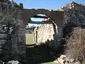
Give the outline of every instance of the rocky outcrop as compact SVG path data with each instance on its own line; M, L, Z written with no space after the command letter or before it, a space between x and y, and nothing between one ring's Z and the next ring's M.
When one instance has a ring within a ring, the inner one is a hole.
M4 2L0 1L0 59L4 60L2 61L8 61L6 60L12 59L17 56L21 57L25 57L25 29L24 31L25 27L25 26L23 22L20 18L20 14L22 9L21 8L21 7L16 4L17 3L11 2L7 0L8 1L2 1Z
M84 13L85 7L84 5L73 2L68 4L67 5L62 7L62 8L64 12L64 17L65 21L64 19L64 24L67 24L69 22L75 24L76 26L80 26L80 27L85 25L85 17L84 19L85 15L85 11Z
M62 55L58 58L56 58L58 59L54 61L55 63L60 64L82 64L78 61L76 61L72 58L68 58L66 55Z

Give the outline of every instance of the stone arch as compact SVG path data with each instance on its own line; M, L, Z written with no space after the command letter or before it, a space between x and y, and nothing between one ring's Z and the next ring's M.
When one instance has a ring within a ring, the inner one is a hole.
M28 22L29 18L37 14L44 14L52 20L54 21L54 23L59 25L63 24L63 12L61 11L55 11L51 10L51 11L44 9L23 9L21 13L21 18L24 22L26 25Z
M64 22L63 18L64 20L64 12L62 11L58 11L54 10L56 11L52 10L51 11L44 9L22 9L21 13L20 17L21 15L21 20L23 20L23 24L26 26L28 24L29 20L29 18L37 14L44 14L48 16L52 21L56 26L57 24L58 29L57 27L58 32L59 33L57 33L59 37L62 37L62 27Z
M41 9L36 9L38 10L34 9L24 9L22 13L22 18L26 24L27 24L30 18L31 17L38 14L45 14L47 17L51 18L51 15L49 10Z
M38 10L34 9L31 9L29 10L28 11L29 14L27 19L28 21L27 20L26 25L30 22L30 18L38 14L43 14L47 16L49 19L50 17L50 21L53 25L55 34L57 32L56 29L57 24L56 24L51 15L52 15L52 12L48 10L44 9L36 9ZM27 11L27 9L24 10Z
M46 15L46 14L41 13L37 13L32 15L28 18L28 24L31 20L32 22L31 18L39 19L41 19L39 18L44 19L40 21L46 21L50 20L51 22L51 18ZM36 22L38 22L37 20ZM40 15L39 16L39 14L40 14ZM44 16L43 17L43 15L44 15ZM47 20L45 20L45 19L46 19Z
M55 29L57 28L57 35L56 34L54 34L54 42L55 44L58 44L56 43L57 40L56 40L56 38L60 39L62 37L62 26L64 22L63 22L63 19L64 19L64 14L63 14L63 11L53 11L53 10L50 11L45 9L22 9L21 15L20 16L21 16L21 18L23 20L24 25L27 25L29 23L29 18L35 15L37 15L37 14L45 14L49 18L49 17L54 25L54 27L57 26ZM56 48L56 46L53 45ZM57 27L58 27L58 28Z

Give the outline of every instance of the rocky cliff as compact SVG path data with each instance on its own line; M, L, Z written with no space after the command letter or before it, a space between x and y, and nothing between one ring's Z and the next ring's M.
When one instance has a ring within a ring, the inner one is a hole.
M4 1L0 1L0 59L2 59L4 61L8 61L9 59L13 59L17 56L18 57L26 57L24 56L25 54L25 34L24 30L25 32L23 22L20 18L20 15L22 7L21 7L12 1L7 1L9 0L6 1L2 0Z

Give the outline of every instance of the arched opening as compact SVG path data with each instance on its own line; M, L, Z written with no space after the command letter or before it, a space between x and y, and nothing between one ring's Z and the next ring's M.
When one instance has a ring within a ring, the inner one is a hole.
M48 41L49 40L51 41L51 40L54 40L54 36L53 35L56 34L57 31L57 28L56 27L58 26L51 20L52 19L47 16L47 15L44 14L36 14L36 15L32 16L29 18L28 25L26 26L26 31L27 33L34 34L30 36L34 36L32 37L32 41L31 42L33 42L33 43L38 43L38 38L40 35L37 34L37 33L39 33L39 32L42 33L42 35L44 35L45 37L46 35L45 36L43 31L45 30L47 34L49 33L48 38L44 42ZM26 39L26 42L28 44L28 42L27 42L28 38ZM46 31L46 30L49 30L49 31ZM50 33L52 31L52 33ZM36 40L35 42L34 40ZM40 41L42 43L42 41ZM36 35L35 32L36 32ZM49 34L52 34L52 35ZM31 39L28 39L31 40ZM49 28L51 28L49 29ZM44 28L43 28L44 27ZM47 29L46 29L47 28ZM42 32L43 32L43 33ZM48 33L47 33L48 32ZM35 35L34 35L35 34ZM52 37L51 36L52 36ZM51 38L50 38L51 37ZM43 38L42 38L43 39ZM49 39L50 38L50 39Z
M36 15L35 15L31 17L31 21L38 22L38 21L41 22L45 20L45 18L49 18L44 14L38 14Z
M46 15L44 14L37 14L35 15L34 15L29 18L30 20L28 22L27 28L26 32L27 30L26 34L26 38L27 50L28 54L27 52L27 56L30 60L31 58L33 63L33 60L38 62L39 60L40 63L45 62L53 61L54 59L55 52L53 52L55 51L51 48L54 47L55 43L54 45L54 41L56 32L56 26L54 22L52 21L53 20ZM33 31L31 33L27 31Z
M30 17L28 23L27 27L26 25L26 32L27 32L26 36L27 34L26 39L26 44L31 44L34 43L34 37L35 39L34 34L35 28L39 27L41 24L45 24L42 22L44 22L46 21L44 20L49 18L44 14L37 14L35 15ZM46 24L48 24L47 22ZM37 30L36 29L36 31L37 31ZM37 34L37 33L36 32L36 34ZM28 36L29 36L29 37L28 38ZM30 43L30 42L31 42L32 43Z

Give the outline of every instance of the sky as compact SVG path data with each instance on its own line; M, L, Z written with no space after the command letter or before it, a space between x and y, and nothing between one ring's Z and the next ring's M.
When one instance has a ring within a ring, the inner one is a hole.
M53 10L51 9L56 10L60 8L60 7L70 2L75 1L82 4L85 4L85 0L13 0L17 3L23 3L24 8L30 9L35 8L36 9L40 8L44 8L49 10Z
M37 9L42 8L50 10L57 10L62 6L66 4L74 1L75 2L80 3L85 5L85 0L13 0L14 2L19 3L23 3L23 7L26 9L33 9L33 8ZM31 26L36 26L36 24L28 24ZM38 21L42 19L37 19L37 22ZM32 20L36 20L36 19L34 19Z

